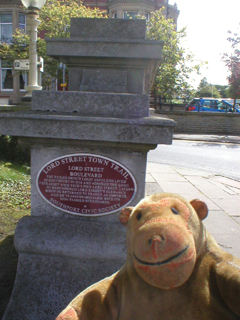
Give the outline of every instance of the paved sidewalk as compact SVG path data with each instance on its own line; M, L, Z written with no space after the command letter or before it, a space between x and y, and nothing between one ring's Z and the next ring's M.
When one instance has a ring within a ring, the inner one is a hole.
M178 194L190 201L193 199L198 198L206 202L209 209L208 217L203 221L207 229L214 237L220 246L226 251L240 258L240 182L218 175L208 172L188 169L150 162L148 162L146 180L146 195L161 192L169 192Z

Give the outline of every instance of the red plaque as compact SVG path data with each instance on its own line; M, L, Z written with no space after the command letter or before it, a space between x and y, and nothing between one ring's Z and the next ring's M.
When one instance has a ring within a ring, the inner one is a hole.
M84 216L98 216L112 213L119 210L127 205L134 198L136 191L136 182L131 172L121 164L112 159L106 157L93 154L84 154L78 154L68 155L54 159L46 164L39 172L37 178L37 188L42 197L50 204L58 209L72 214Z

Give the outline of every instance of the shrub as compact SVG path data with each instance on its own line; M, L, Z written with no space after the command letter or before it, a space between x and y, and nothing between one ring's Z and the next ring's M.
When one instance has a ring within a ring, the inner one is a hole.
M23 164L30 165L30 148L28 147L24 147L20 145L17 137L15 137L7 135L0 135L0 160L11 162L16 162L20 164Z

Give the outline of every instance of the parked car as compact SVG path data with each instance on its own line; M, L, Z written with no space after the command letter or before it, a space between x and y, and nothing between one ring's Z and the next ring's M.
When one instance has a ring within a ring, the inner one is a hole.
M192 111L199 112L197 111L212 112L233 112L234 109L232 104L231 101L211 98L194 98L186 107L186 111ZM235 110L236 112L240 112L240 109L236 107Z

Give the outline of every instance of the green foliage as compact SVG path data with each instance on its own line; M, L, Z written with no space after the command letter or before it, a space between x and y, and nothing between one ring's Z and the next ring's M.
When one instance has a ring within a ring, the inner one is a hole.
M155 92L163 97L172 99L176 95L183 98L192 96L193 88L189 83L189 75L194 72L199 73L202 63L198 64L194 64L193 55L186 52L184 48L180 44L181 40L186 36L185 28L179 31L176 31L176 27L172 20L166 19L162 12L163 8L151 14L151 18L147 24L147 37L148 39L164 41L164 43L161 62L153 88Z
M25 168L20 165L10 165L6 163L0 162L0 271L0 318L2 318L10 297L16 272L17 262L17 253L14 249L13 242L13 237L14 231L18 222L23 216L30 215L31 200L30 177L29 173L26 172Z
M215 86L211 84L208 83L206 77L204 77L200 82L200 83L196 92L196 97L206 97L221 98L221 96L219 92Z
M226 39L230 42L231 46L231 52L229 53L225 53L222 58L229 70L230 74L228 78L230 86L229 91L230 95L231 93L234 100L234 106L236 102L235 100L239 97L240 93L240 37L238 33L234 33L230 31L228 31L228 32L230 36Z
M236 99L240 99L240 93L236 92L234 88L234 85L230 84L230 85L227 91L227 97L230 98Z
M93 9L85 7L80 0L60 0L52 0L47 2L45 6L41 9L39 18L41 23L38 29L40 31L44 31L45 37L49 38L70 37L70 26L71 18L104 18L104 14L97 8ZM56 77L59 66L59 62L57 60L47 56L46 51L46 42L42 39L38 39L38 54L44 58L44 63L45 69L43 81L47 81L47 76Z
M229 97L229 87L227 86L219 85L215 85L216 88L222 98L226 98Z
M14 250L13 239L14 231L18 222L23 216L30 215L31 198L30 179L29 171L28 173L25 166L0 162L0 271L0 318L2 319L5 310L9 301L14 282L16 272L18 256L16 251Z
M47 2L45 6L41 9L40 14L41 25L39 26L39 30L43 30L45 32L45 36L49 38L54 37L58 38L59 37L70 37L70 24L71 18L103 18L104 14L97 8L93 9L85 7L80 0L60 0L62 1L56 0L52 0Z
M96 18L103 18L104 14L98 9L91 9L86 7L78 0L53 0L47 1L39 13L39 19L41 23L38 29L40 31L44 31L44 35L49 38L56 37L70 37L70 20L75 17ZM13 35L13 44L1 43L0 46L0 58L12 60L17 59L27 59L29 55L29 36L18 29ZM44 39L38 38L37 45L38 56L41 56L44 60L44 69L43 82L46 81L49 76L56 77L57 71L59 67L59 62L51 57L47 56L46 49L46 43Z
M20 146L18 142L18 138L16 137L0 135L0 160L2 160L12 162L16 162L29 165L30 163L30 152L29 148L24 148Z
M193 89L189 82L189 75L195 72L198 74L202 63L194 64L193 55L186 52L180 44L181 40L186 36L185 29L177 31L173 21L166 19L162 12L164 8L156 12L151 14L151 18L147 25L147 35L148 39L163 40L164 44L162 55L162 62L157 74L156 80L153 89L157 93L166 98L172 98L176 96L183 98L189 97L193 95ZM87 8L78 0L52 0L47 2L40 11L39 18L41 22L38 30L44 32L45 36L49 38L54 37L69 37L70 33L70 20L75 17L98 18L107 18L99 9L93 9ZM28 50L29 39L28 35L22 33L21 30L17 30L13 37L13 45L5 44L0 44L0 57L7 58L11 60L28 58ZM38 55L44 58L43 86L49 85L49 77L56 77L60 62L46 55L46 43L44 39L38 38L37 47Z
M201 80L198 87L198 91L200 91L205 87L209 85L209 84L206 77L205 77L202 79Z
M0 201L6 203L7 207L12 208L17 206L17 207L29 209L31 204L30 194L29 182L30 181L25 181L23 182L11 180L3 181L0 180L1 191L0 192ZM27 190L29 191L27 194L26 191Z
M6 166L6 163L0 161L0 227L0 240L6 236L12 234L15 228L18 221L23 215L30 214L31 200L30 175L24 166L18 164L14 164L11 166Z
M13 42L11 45L6 43L1 43L0 46L0 57L4 59L11 60L11 61L15 59L24 59L28 58L28 54L29 36L26 34L20 29L16 29L16 31L13 35Z

